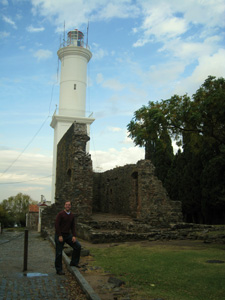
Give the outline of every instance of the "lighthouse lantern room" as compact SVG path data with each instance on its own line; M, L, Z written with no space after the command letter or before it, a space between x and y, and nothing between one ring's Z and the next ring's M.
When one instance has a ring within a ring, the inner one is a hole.
M83 47L84 45L84 34L80 31L76 29L68 32L67 41L67 46L71 45Z

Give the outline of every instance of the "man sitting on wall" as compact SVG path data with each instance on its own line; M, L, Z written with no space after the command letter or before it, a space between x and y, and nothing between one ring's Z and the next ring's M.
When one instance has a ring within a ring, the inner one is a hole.
M56 254L55 263L56 273L59 275L65 275L65 274L62 270L62 254L64 243L66 243L72 247L73 248L72 259L70 263L70 266L74 266L78 268L80 268L79 263L80 258L81 246L79 242L77 240L75 236L75 222L74 215L71 211L71 203L70 201L66 201L64 205L64 210L59 212L56 217L55 226L55 234Z

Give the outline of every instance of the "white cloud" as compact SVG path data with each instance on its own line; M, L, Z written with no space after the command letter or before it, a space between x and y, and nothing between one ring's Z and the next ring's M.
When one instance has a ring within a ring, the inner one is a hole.
M125 137L122 143L125 144L133 145L131 146L134 147L134 143L132 139L128 136L129 134L130 133L126 130L125 129L125 134L126 132Z
M134 48L138 47L142 47L149 42L150 42L150 39L148 38L145 39L141 38L142 39L138 39L138 41L136 41L133 45L133 47L136 47Z
M14 21L10 18L3 15L2 19L4 19L2 20L11 25L13 25L11 26L15 29L17 29L17 27Z
M118 132L122 131L122 129L118 127L108 127L108 130L112 132Z
M185 20L171 15L170 11L167 6L166 4L164 7L158 7L155 9L151 9L149 10L149 14L145 19L144 24L143 22L142 28L147 36L153 35L159 39L165 38L168 39L173 38L179 36L187 31L188 27Z
M8 166L11 166L10 171L12 170L12 169L16 171L17 175L14 176L25 176L24 171L25 169L27 173L31 172L34 172L34 167L37 175L39 173L45 172L47 171L43 171L50 166L51 162L51 158L48 157L34 152L35 153L23 153L21 156L21 152L14 150L1 149L0 152L0 157L5 159L1 159L0 168L1 170L5 170ZM10 176L9 175L7 171L2 177L2 173L1 175L1 179L6 179ZM18 178L19 177L14 178L17 180ZM17 160L18 156L20 158Z
M2 0L1 3L3 5L7 6L9 4L8 1L9 0Z
M96 49L93 49L93 60L100 60L106 56L108 56L108 51L100 48Z
M128 137L128 133L127 129L123 129L118 127L108 127L107 135L109 135L109 131L113 132L118 135L121 139L121 143L127 146L118 149L110 148L106 151L90 151L93 163L93 170L102 172L114 168L117 166L123 166L127 164L135 164L138 160L144 159L145 153L145 149L137 146L135 146L131 138ZM111 139L114 137L111 133Z
M174 9L175 10L179 10L183 12L184 13L184 17L189 21L187 22L202 24L209 28L210 27L218 26L219 27L223 27L225 24L224 11L225 13L225 4L224 0L218 0L215 2L214 0L210 0L204 1L200 0L178 1L179 0L175 1L177 5Z
M198 64L197 66L190 76L180 81L175 90L175 93L180 94L188 93L190 97L201 85L202 85L205 80L210 75L218 77L225 77L225 49L219 49L218 52L213 55L205 55L199 58Z
M57 0L44 0L46 1L38 0L32 0L32 4L33 6L32 11L34 15L39 14L53 22L57 27L56 31L64 31L64 20L66 29L74 27L74 21L79 29L80 25L87 24L91 11L96 7L95 3L85 1L73 1L69 0L65 1Z
M96 1L96 6L98 6L98 11L94 19L97 20L101 19L102 20L110 19L115 17L118 18L133 18L137 16L140 12L138 6L132 3L132 1L126 0L119 0L121 1L114 0L109 1L102 1L102 5L101 6L100 1Z
M178 17L174 14L170 6L170 3L165 1L162 6L162 1L157 2L149 1L140 2L142 6L142 11L144 15L144 19L142 24L139 29L143 32L143 36L139 39L137 41L133 46L136 47L144 46L148 42L152 41L153 36L157 41L163 41L163 43L172 38L175 38L186 32L188 29L188 24L184 18ZM135 32L140 32L137 28Z
M154 0L140 0L136 1L141 5L143 11L149 13L152 7L154 9L159 9L163 10L165 15L175 15L179 13L179 17L186 19L188 23L196 24L197 23L206 25L208 27L221 26L221 27L225 25L224 13L225 9L225 4L224 0L209 0L205 1L199 0L190 0L186 1L174 0L166 1L168 0L158 0L157 2Z
M185 68L185 64L181 61L168 61L167 63L161 64L151 66L149 72L142 74L146 81L146 84L150 82L152 86L161 86L166 85L170 82L173 81L183 73Z
M174 56L172 57L175 57L189 62L190 64L190 61L194 61L203 55L209 55L213 53L217 49L218 45L222 38L218 36L212 36L207 38L201 42L201 41L192 42L178 39L175 39L171 41L169 41L158 51L163 51L168 52Z
M112 148L107 151L91 151L91 154L93 162L93 167L95 171L99 171L102 172L116 167L117 166L123 166L127 164L134 164L138 161L142 159L144 159L144 148L134 147L126 148L124 147L119 150Z
M164 58L161 64L150 65L149 71L146 71L146 66L138 71L139 78L141 78L145 84L149 83L153 88L162 87L160 97L164 97L167 94L179 91L190 91L195 92L194 88L202 84L209 74L222 74L222 64L213 63L211 59L209 63L205 61L205 66L201 63L204 57L217 57L216 53L223 42L224 35L218 34L218 28L224 26L225 1L221 0L218 3L220 11L214 1L182 1L172 0L168 1L160 0L156 1L148 0L141 0L137 2L141 5L144 16L142 24L134 29L132 34L138 33L139 39L132 45L135 47L141 47L152 41L153 45L157 42L162 45L158 50L158 55ZM186 75L187 71L189 75L194 69L193 80L191 75L186 79L179 79Z
M143 46L154 38L156 42L161 42L166 46L168 42L174 39L183 38L187 39L191 26L195 26L196 30L197 38L207 30L207 35L214 34L218 28L222 28L225 24L225 20L224 16L225 10L225 4L224 0L218 0L218 2L211 0L207 1L195 0L184 1L176 0L172 0L168 1L164 0L158 0L157 2L153 0L139 0L138 3L142 8L142 12L144 16L143 21L139 28L136 27L133 33L138 32L138 33L143 32L142 37L137 40L133 45L135 47L139 47Z
M4 150L0 150L0 169L3 170L0 174L0 178L1 196L0 201L9 197L15 195L20 192L24 193L28 193L34 200L39 200L41 193L46 194L47 198L50 199L51 176L52 168L52 157L47 156L36 153L23 153L20 157L20 152L15 150L6 150L2 149ZM17 160L18 156L20 158ZM5 172L6 168L8 170Z
M134 4L132 0L110 0L112 1L104 0L96 0L88 1L82 0L78 1L68 0L60 1L62 0L32 0L33 9L32 10L33 14L39 13L43 16L54 22L58 26L56 31L63 31L64 20L65 21L66 29L74 27L74 21L76 21L76 26L80 27L84 25L87 26L88 20L91 22L96 21L108 20L114 18L121 18L136 17L140 11L138 6ZM74 14L76 14L76 18L74 20Z
M36 27L36 28L31 25L29 26L25 29L29 32L41 32L45 30L45 28L43 27Z
M37 51L32 55L37 58L39 59L37 60L44 60L49 58L52 57L52 52L48 50L41 49Z

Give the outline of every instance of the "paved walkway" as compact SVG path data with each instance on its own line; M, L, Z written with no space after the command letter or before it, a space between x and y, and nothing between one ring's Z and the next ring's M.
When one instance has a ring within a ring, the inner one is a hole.
M0 300L10 300L21 299L25 300L64 299L87 299L74 279L76 285L74 288L74 281L71 289L71 279L68 275L64 276L56 275L54 264L55 252L49 241L42 238L39 233L29 231L28 238L28 254L27 271L23 273L24 259L24 232L10 232L4 231L0 236Z

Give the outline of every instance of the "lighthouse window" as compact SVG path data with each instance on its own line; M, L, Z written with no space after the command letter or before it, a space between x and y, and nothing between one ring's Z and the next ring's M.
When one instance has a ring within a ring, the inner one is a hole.
M74 90L76 90L76 84L74 84Z

